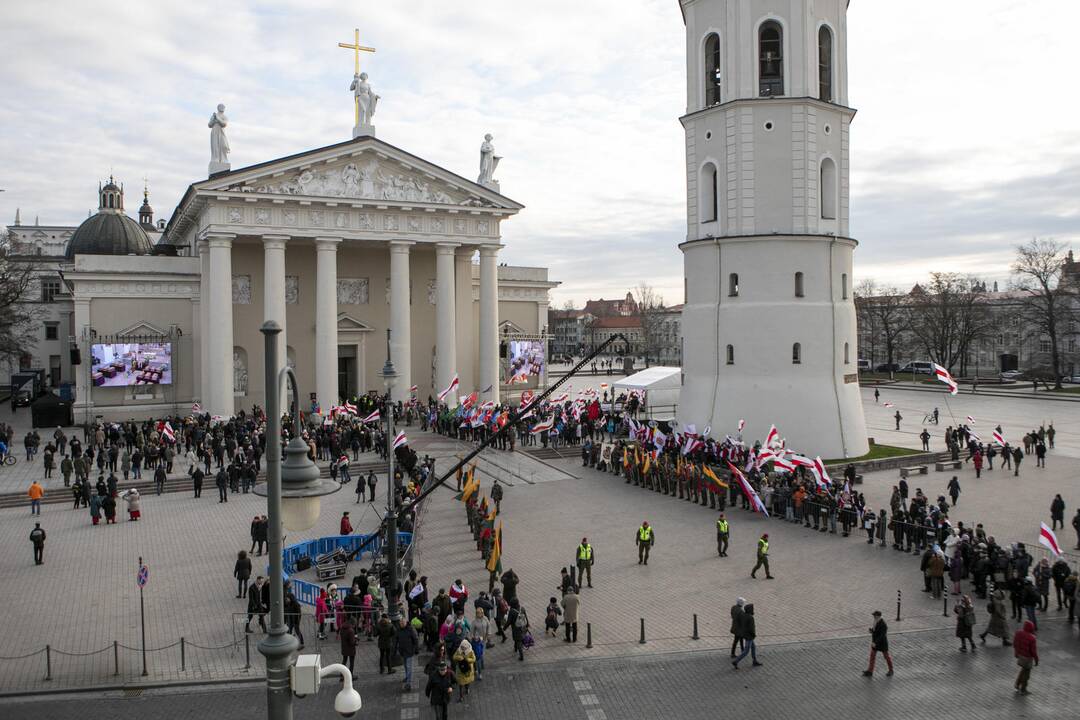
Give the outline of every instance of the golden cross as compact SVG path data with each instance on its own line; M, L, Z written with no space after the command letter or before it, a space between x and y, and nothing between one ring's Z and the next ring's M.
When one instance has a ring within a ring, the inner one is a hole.
M357 27L354 31L354 43L338 43L339 48L352 49L354 52L354 75L359 76L360 72L360 52L364 51L373 53L376 52L375 48L360 45L359 40L359 31ZM359 124L360 115L359 106L359 99L354 96L355 124Z

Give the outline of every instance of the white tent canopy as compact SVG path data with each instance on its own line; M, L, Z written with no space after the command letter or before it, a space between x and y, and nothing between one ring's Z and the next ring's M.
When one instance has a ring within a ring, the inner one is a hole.
M654 366L643 370L613 384L615 398L632 390L644 392L644 403L648 416L659 419L673 418L678 401L681 387L681 367Z

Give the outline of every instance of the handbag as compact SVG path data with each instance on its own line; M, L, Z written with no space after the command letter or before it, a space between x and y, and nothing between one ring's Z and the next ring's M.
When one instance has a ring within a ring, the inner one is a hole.
M529 630L524 635L522 639L522 646L525 648L530 648L534 646L535 642Z

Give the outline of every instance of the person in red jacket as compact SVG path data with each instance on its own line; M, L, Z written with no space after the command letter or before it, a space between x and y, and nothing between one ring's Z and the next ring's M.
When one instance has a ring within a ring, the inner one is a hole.
M343 536L351 534L353 530L349 516L349 512L345 510L340 522L340 534Z
M1030 621L1025 621L1022 628L1015 633L1013 638L1014 652L1020 671L1014 684L1017 694L1028 695L1027 687L1032 667L1039 664L1034 624Z

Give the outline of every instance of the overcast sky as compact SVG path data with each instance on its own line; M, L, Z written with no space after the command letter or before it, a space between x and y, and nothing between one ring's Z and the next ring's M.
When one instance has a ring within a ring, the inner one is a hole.
M381 98L376 120L379 138L472 179L476 175L481 135L491 131L503 160L497 172L504 192L527 208L504 225L505 263L546 266L561 284L553 302L619 295L645 280L672 302L682 302L682 261L676 245L685 239L685 176L681 116L685 109L684 31L676 0L547 0L539 4L492 0L305 0L287 3L185 2L5 3L0 7L0 51L4 96L0 112L0 222L10 222L20 206L24 223L78 224L95 207L97 182L112 172L127 185L127 209L134 214L145 175L158 217L168 217L188 184L205 176L209 152L206 120L218 101L226 103L234 168L350 138L352 53L337 47L359 24L362 42L378 49L361 60ZM859 111L852 128L852 234L860 241L855 275L904 286L935 270L956 270L1005 281L1014 246L1035 235L1080 242L1080 128L1075 87L1077 59L1070 29L1080 26L1080 2L989 0L854 0L849 13L850 100Z

